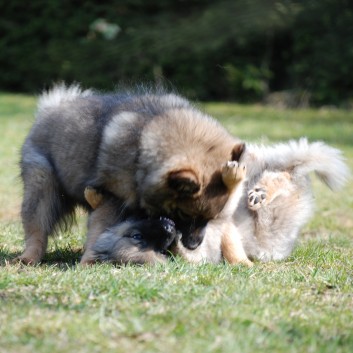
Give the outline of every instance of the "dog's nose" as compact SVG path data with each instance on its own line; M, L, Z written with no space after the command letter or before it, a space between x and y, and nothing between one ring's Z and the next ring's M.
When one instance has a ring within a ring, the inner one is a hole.
M175 232L175 222L170 219L165 217L161 217L160 220L161 223L163 228L169 233L171 233Z
M204 234L196 231L196 232L189 234L185 237L182 237L181 240L184 246L189 249L191 250L195 250L202 242L204 237Z

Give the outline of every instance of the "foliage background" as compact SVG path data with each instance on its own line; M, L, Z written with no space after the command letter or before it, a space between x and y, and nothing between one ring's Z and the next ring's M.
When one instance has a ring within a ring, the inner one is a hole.
M0 0L0 90L37 93L44 88L59 80L82 82L84 86L93 86L100 89L113 89L118 82L153 81L160 82L162 78L190 97L205 100L257 101L268 98L271 92L284 91L290 95L289 105L318 104L352 105L353 87L353 2L349 0L260 0L108 0L101 2L90 0L35 0L28 2L17 0L6 1Z

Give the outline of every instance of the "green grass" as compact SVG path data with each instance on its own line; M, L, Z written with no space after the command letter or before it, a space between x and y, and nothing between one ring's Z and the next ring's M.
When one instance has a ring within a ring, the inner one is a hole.
M18 163L20 147L33 119L35 101L32 97L1 94L0 99L0 348L0 353L45 352L230 352L351 352L353 348L353 204L352 181L343 192L334 194L315 180L313 184L317 203L317 213L303 231L298 247L287 261L266 264L258 263L251 269L240 266L232 267L227 264L194 266L177 259L165 266L145 267L136 266L116 267L104 264L85 268L76 265L84 239L85 219L81 214L78 227L51 240L48 254L43 264L35 267L27 267L7 264L9 260L22 250L23 236L19 215L21 196ZM247 140L258 141L274 141L307 136L312 140L320 139L343 149L353 170L353 113L339 110L317 110L283 111L257 106L211 103L204 105L205 110L219 119L235 134Z

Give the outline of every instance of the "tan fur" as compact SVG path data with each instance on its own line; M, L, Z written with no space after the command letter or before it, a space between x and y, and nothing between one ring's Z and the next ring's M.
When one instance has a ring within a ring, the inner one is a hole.
M87 186L84 191L84 196L86 200L89 204L94 210L100 206L103 202L103 195L95 190L95 189L89 186Z

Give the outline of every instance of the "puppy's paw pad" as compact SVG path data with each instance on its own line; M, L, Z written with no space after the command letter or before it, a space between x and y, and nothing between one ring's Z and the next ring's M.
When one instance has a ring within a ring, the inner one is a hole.
M257 210L265 205L267 200L267 194L266 189L258 187L249 191L248 196L248 207L252 210Z
M222 176L224 183L228 186L232 186L245 179L246 173L246 169L245 165L240 164L236 161L228 161L222 168Z

